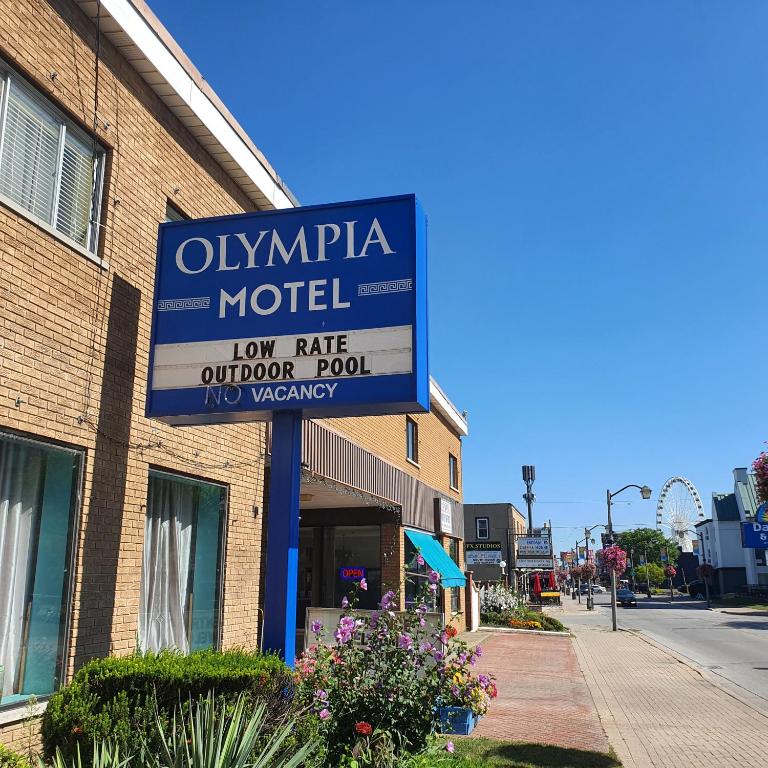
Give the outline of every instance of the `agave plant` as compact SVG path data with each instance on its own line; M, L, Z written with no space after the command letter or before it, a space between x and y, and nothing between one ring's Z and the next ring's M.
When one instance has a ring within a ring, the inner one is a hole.
M178 711L168 729L158 715L157 724L161 747L159 756L150 754L145 760L146 768L297 768L317 749L317 743L313 741L306 743L291 755L287 757L280 754L281 748L294 729L295 720L286 721L272 733L259 752L259 745L263 735L267 706L262 702L249 714L245 699L241 696L230 711L226 702L217 703L213 691L192 703L186 715ZM106 768L121 768L115 765Z

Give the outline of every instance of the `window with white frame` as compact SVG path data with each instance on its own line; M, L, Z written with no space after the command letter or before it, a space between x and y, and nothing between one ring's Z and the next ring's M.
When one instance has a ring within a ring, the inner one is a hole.
M166 206L164 222L173 222L186 220L188 217L184 214L177 208L171 203L167 200Z
M418 463L418 426L416 421L410 417L406 417L406 458L415 463Z
M479 540L487 540L489 537L489 517L478 517L475 519L476 527L476 538Z
M33 220L52 229L63 238L92 253L96 252L98 241L98 224L105 152L35 89L0 62L0 200L20 211Z

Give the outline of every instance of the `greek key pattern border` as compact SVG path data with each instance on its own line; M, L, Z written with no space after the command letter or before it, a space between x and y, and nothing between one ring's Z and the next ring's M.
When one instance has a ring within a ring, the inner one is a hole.
M192 297L194 298L171 299L159 300L157 304L157 310L161 312L168 311L178 311L189 310L206 309L210 308L210 297Z
M358 296L368 296L407 291L413 290L413 279L403 279L401 280L395 280L379 282L358 284Z

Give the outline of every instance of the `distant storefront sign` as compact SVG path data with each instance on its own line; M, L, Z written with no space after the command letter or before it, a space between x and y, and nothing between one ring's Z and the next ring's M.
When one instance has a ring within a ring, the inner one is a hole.
M746 522L742 524L742 544L743 548L763 549L768 548L768 523L753 522Z
M551 558L518 558L516 562L516 567L519 569L551 569L553 566L553 562Z
M435 500L435 509L437 530L441 533L449 535L453 535L452 516L452 505L449 499L441 498Z
M480 565L494 565L499 566L502 559L502 547L501 542L467 542L465 545L465 557L467 566Z
M551 540L547 537L520 537L517 541L517 549L518 557L532 556L537 557L551 555Z
M571 564L573 561L573 553L569 551L565 552L561 551L560 555L561 561L566 564Z
M339 576L342 581L359 581L366 578L366 568L361 566L344 566L339 569Z

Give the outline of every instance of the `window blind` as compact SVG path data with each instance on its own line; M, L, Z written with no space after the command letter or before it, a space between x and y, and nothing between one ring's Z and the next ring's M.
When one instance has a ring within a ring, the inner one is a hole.
M5 90L8 101L4 130L2 160L0 167L0 190L12 200L22 206L36 216L50 222L56 181L60 129L55 120L14 84Z
M0 155L0 195L54 228L67 238L92 252L96 250L101 178L104 153L99 147L95 150L88 138L30 87L14 75L0 70L0 95L4 101L4 119L0 127L2 148Z

